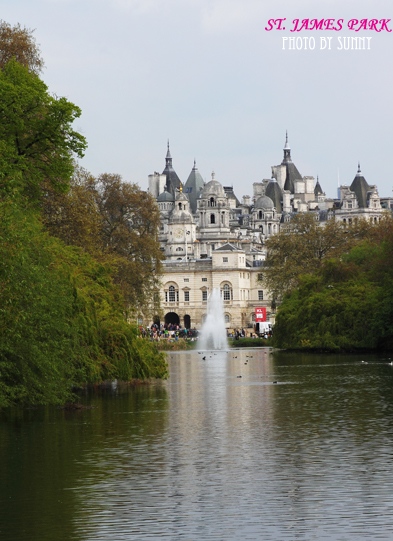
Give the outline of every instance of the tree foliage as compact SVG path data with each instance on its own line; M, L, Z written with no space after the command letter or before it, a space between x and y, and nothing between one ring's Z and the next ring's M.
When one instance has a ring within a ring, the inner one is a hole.
M150 342L139 339L136 326L130 324L121 289L122 280L130 286L122 291L141 302L148 297L148 292L155 279L145 274L159 269L160 260L155 251L158 213L151 198L145 198L135 186L124 186L118 178L110 182L104 177L98 181L80 168L75 168L74 157L82 157L86 144L85 138L71 128L73 121L80 116L80 109L65 99L51 96L46 86L36 75L43 65L29 30L0 23L0 30L0 284L0 407L18 403L31 404L62 403L72 397L72 387L116 378L125 380L155 378L166 378L167 372L165 357ZM136 273L131 277L120 274L123 267Z
M18 190L31 201L37 200L41 192L40 188L41 182L47 182L60 191L66 191L73 172L73 156L82 157L86 146L85 138L72 129L72 122L82 114L79 108L64 98L55 98L50 95L46 86L42 81L13 59L11 59L0 72L0 194L5 194Z
M72 386L117 378L127 380L138 378L166 377L167 373L164 356L157 351L152 344L137 338L137 328L126 321L122 296L113 282L108 268L77 248L68 247L43 231L36 217L31 211L21 210L12 202L0 203L0 407L20 402L33 404L52 403L61 403L72 396Z
M154 295L158 290L162 256L157 235L160 222L159 209L153 197L140 189L137 185L123 182L119 174L104 174L96 178L80 167L76 167L68 192L64 194L48 188L41 202L42 214L45 226L51 234L63 240L66 244L79 246L95 257L110 264L114 272L114 280L120 287L127 306L146 313L148 306L154 302Z
M287 348L313 348L333 350L338 349L350 350L361 349L392 349L393 342L393 220L387 217L381 224L370 229L367 237L340 258L325 260L315 273L304 274L298 277L298 287L293 289L285 295L276 319L274 340L277 346Z
M312 214L299 213L280 233L269 238L266 243L267 255L264 271L264 283L273 294L274 298L281 298L285 293L298 285L300 276L309 273L313 273L320 269L324 260L333 257L338 257L347 252L358 242L367 235L371 226L364 221L360 221L347 228L332 219L321 225Z
M160 216L158 206L151 194L144 192L135 184L124 183L119 175L104 174L99 176L94 185L97 204L102 221L102 236L103 248L116 257L116 281L120 284L126 300L129 305L141 309L146 308L153 298L159 287L158 281L161 273L161 262L163 258L158 239L158 232L160 224Z
M28 29L24 26L23 29L19 23L12 27L9 23L2 20L0 22L0 69L3 69L9 61L13 58L19 63L28 69L33 73L38 74L44 69L44 62L41 56L40 50L33 35L34 30Z

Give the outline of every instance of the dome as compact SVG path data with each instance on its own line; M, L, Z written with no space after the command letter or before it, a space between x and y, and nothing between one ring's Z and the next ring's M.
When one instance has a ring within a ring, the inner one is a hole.
M183 201L189 203L189 199L187 195L182 191L180 191L180 190L176 192L176 199L175 197L176 202Z
M211 181L207 183L204 187L202 194L202 198L207 197L211 195L214 195L218 197L225 198L225 192L222 185L217 181L215 180L211 180Z
M266 196L262 196L260 197L259 197L255 204L255 208L258 209L269 209L269 210L274 208L274 205L273 200Z
M165 191L160 194L157 199L157 202L174 202L174 196L169 192L165 190Z

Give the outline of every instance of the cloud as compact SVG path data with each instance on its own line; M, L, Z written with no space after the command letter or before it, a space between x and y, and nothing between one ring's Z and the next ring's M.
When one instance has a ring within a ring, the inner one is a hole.
M201 10L202 24L205 30L212 33L223 32L231 32L236 29L243 28L251 23L254 24L256 20L260 19L265 11L263 6L260 1L252 0L216 0L212 2L206 2Z

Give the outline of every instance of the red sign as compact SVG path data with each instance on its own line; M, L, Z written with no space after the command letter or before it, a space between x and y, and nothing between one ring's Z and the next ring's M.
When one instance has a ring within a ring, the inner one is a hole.
M266 308L264 307L258 307L256 308L255 309L255 321L258 322L264 322L267 320L266 315Z

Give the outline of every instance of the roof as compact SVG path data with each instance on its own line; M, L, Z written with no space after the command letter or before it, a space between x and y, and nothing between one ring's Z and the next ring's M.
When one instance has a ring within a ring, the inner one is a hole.
M174 201L174 197L173 194L165 190L158 196L157 201L158 202L172 202Z
M230 243L228 243L230 242L226 243L222 246L221 247L216 249L215 252L220 251L228 251L235 252L244 251L234 246Z
M220 197L224 198L225 196L225 192L222 185L217 181L216 181L213 176L213 179L205 185L202 193L202 197L207 197L210 195L217 195L215 196Z
M319 195L323 195L323 192L319 182L319 180L317 176L317 181L316 185L314 189L314 194L315 196Z
M357 173L350 187L350 190L355 193L358 202L359 208L367 208L367 192L371 189L361 172L360 168L360 164L359 164Z
M194 159L194 164L193 168L191 172L184 187L184 191L188 196L190 202L190 206L193 213L197 212L197 201L203 190L205 184L203 179L198 170Z
M265 195L270 198L273 202L275 208L276 208L277 212L281 213L282 211L282 191L278 183L275 178L272 178L269 182L266 188Z
M169 147L169 140L168 143L166 158L166 165L164 170L162 174L166 176L167 180L166 185L166 190L174 195L176 188L180 188L181 182L179 178L173 168L172 163L172 159Z
M267 209L271 210L275 207L274 206L273 200L266 196L260 196L257 200L255 204L255 208L263 209Z
M286 133L286 142L284 148L284 155L283 159L282 164L286 166L286 179L284 187L284 190L288 190L292 193L294 193L294 180L303 180L299 172L296 167L292 161L291 156L291 150L288 141L288 133Z
M295 180L302 180L302 177L295 165L292 161L288 162L282 164L285 165L287 170L286 173L286 179L284 187L284 190L289 190L293 194L295 190L294 185Z
M235 194L232 186L224 186L224 191L226 194L228 199L234 199L236 202L236 207L238 207L240 206L240 202L236 196Z

